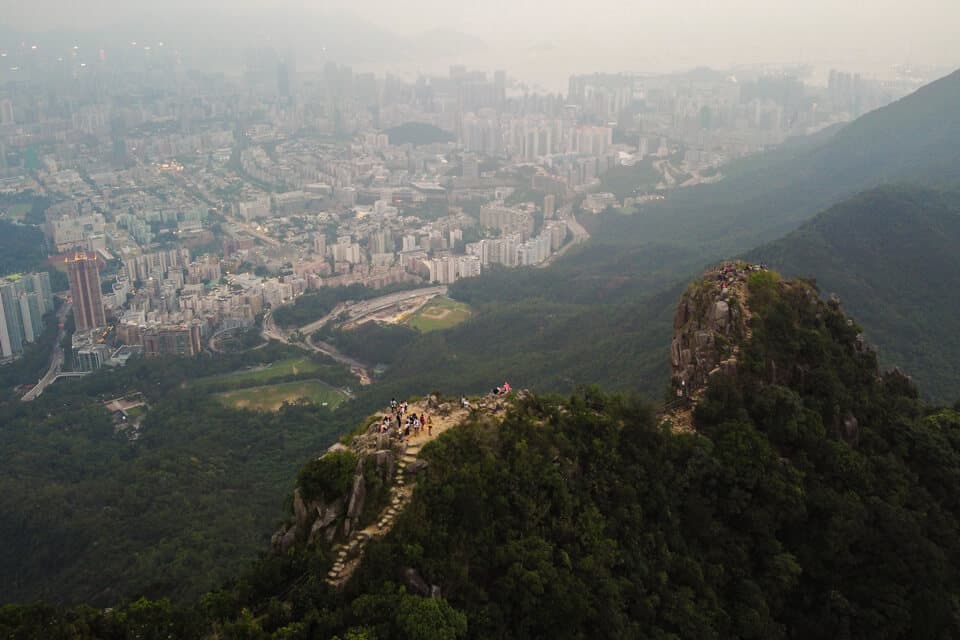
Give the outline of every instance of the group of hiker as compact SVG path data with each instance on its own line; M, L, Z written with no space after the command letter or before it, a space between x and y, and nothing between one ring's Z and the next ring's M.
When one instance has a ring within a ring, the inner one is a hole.
M512 389L509 382L505 381L502 386L498 386L493 388L491 394L495 396L502 396L509 395Z
M398 402L394 397L390 402L390 415L383 415L379 422L379 434L385 434L394 433L401 441L410 437L418 435L424 428L428 436L432 436L433 423L432 418L427 416L423 413L409 412L409 402ZM508 381L504 381L503 385L494 387L490 393L494 396L507 396L512 392L512 388ZM473 406L465 396L461 395L460 400L460 407L467 410L472 410Z
M426 430L428 436L432 436L433 422L431 417L427 417L422 411L419 416L415 411L409 413L409 402L398 402L395 398L390 401L391 415L383 416L380 422L380 434L387 434L395 424L397 437L402 440L418 435L422 428Z
M503 385L496 386L491 390L490 395L495 396L507 396L512 392L512 388L508 381L504 381ZM472 410L472 405L465 395L461 395L460 400L460 408L468 410Z
M734 284L741 272L745 273L763 271L767 271L767 266L765 263L755 264L749 264L738 262L725 262L716 269L716 279L720 284L721 290L725 290L730 286Z

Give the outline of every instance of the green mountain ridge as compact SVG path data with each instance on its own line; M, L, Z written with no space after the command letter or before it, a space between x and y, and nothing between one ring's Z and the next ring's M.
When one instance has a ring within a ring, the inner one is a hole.
M748 259L765 262L789 275L813 277L826 294L838 293L846 308L864 320L868 339L879 346L883 361L898 366L915 377L924 391L943 403L960 397L960 339L956 331L956 320L960 315L960 299L956 295L960 282L960 192L941 191L910 185L879 187L833 206L784 238L747 253Z
M503 418L479 412L424 446L419 455L429 466L414 479L413 496L388 534L367 544L362 565L341 590L325 581L337 553L321 541L267 554L244 576L184 607L144 599L109 611L28 605L0 607L0 634L15 637L337 638L354 640L492 638L854 638L951 637L960 633L960 577L960 504L954 494L960 478L960 414L921 403L914 385L897 372L880 374L875 353L864 345L860 329L835 303L823 301L813 285L759 272L743 274L749 305L749 330L738 339L738 360L733 371L712 374L692 414L696 433L676 433L661 425L650 406L634 397L587 389L566 397L527 395L514 400ZM349 489L349 468L338 453L329 469L314 461L300 477L327 503ZM695 282L681 300L726 296L714 275Z
M642 251L645 244L660 243L695 249L695 255L681 254L668 262L680 269L701 269L705 262L744 251L784 235L820 211L859 192L889 182L912 181L930 186L957 183L960 163L960 71L956 71L893 103L863 116L830 134L797 141L782 148L738 161L724 170L728 177L719 183L674 191L667 200L630 217L608 215L596 229L595 241L621 247L621 251Z

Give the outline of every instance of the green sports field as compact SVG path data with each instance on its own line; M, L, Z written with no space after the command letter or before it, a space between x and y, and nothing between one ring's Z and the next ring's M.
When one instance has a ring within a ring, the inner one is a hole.
M332 409L339 405L347 397L342 392L318 380L304 380L271 385L252 387L217 394L216 396L221 402L238 409L249 409L261 411L275 411L281 407L284 402L293 402L303 399L315 404L325 405Z
M0 206L0 219L11 221L22 221L31 210L31 206L27 204L15 204L5 207Z
M415 313L407 322L409 326L423 333L450 328L456 326L470 317L472 311L466 304L444 297L436 297Z
M277 361L268 365L240 371L224 375L219 375L198 380L197 384L205 386L227 384L239 387L257 383L264 384L277 379L293 376L305 376L320 371L321 366L307 357L296 357Z

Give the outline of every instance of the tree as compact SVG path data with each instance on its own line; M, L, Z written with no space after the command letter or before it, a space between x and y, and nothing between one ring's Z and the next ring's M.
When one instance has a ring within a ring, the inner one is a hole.
M412 595L405 595L401 601L396 622L402 638L409 640L453 640L464 637L467 631L467 620L466 616L449 605L445 599L428 599Z

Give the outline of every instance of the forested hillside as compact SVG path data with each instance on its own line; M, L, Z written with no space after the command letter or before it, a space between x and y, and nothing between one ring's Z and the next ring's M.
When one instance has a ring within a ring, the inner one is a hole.
M959 70L890 105L867 114L834 133L794 142L778 150L745 159L723 169L727 179L715 184L674 191L662 204L648 206L641 214L629 217L607 215L593 235L598 243L631 247L633 251L645 251L647 245L666 244L695 251L703 262L743 251L786 234L820 211L859 192L885 183L908 180L930 185L956 183L960 152L960 73ZM702 266L686 252L668 258L664 265L693 268Z
M16 224L0 219L0 276L25 271L39 270L45 268L45 256L42 249L43 239L43 234L37 227Z
M293 404L273 413L238 410L221 404L213 395L232 379L216 377L287 357L292 350L275 346L246 354L219 358L133 360L127 367L53 385L35 402L0 402L0 506L0 602L37 600L107 606L141 595L188 601L244 570L266 546L272 528L283 513L282 495L290 491L297 467L330 444L357 416L343 419L322 405ZM139 393L148 404L127 422L118 421L102 401ZM324 376L333 383L350 381L349 375L326 363L318 363L309 376Z
M323 580L334 559L324 545L297 545L285 553L272 553L241 579L187 607L143 600L107 613L91 609L59 611L41 605L0 608L0 632L29 635L42 629L56 637L120 638L145 631L181 637L425 639L430 638L841 638L952 637L958 634L960 510L953 491L960 478L960 414L924 405L905 377L878 373L876 356L860 339L860 330L835 304L823 302L810 285L762 272L749 277L750 334L741 345L736 373L714 375L694 413L695 433L675 433L660 427L651 407L634 398L586 390L569 397L533 396L518 400L503 420L480 414L424 447L420 455L430 466L417 481L413 499L387 537L369 544L359 572L343 591L334 590Z
M660 399L668 379L667 351L675 302L682 287L674 285L655 295L643 296L636 292L651 288L654 279L670 283L670 277L656 269L657 253L651 253L618 266L624 275L583 267L581 263L562 263L548 270L524 269L497 272L481 278L461 280L451 287L451 295L470 304L474 312L469 319L449 330L419 334L397 327L380 327L373 324L329 337L340 349L371 364L389 364L387 373L357 401L371 412L392 398L419 395L437 388L452 393L481 393L508 379L513 384L550 392L569 392L579 386L596 384L611 390L635 392Z
M834 206L784 238L749 253L750 259L767 262L784 273L815 278L824 292L839 294L846 308L863 320L868 339L879 346L883 362L899 366L916 378L924 392L942 403L960 398L960 338L955 327L960 314L960 243L960 192L945 192L913 186L889 186L869 191Z

